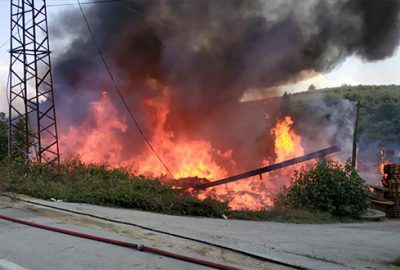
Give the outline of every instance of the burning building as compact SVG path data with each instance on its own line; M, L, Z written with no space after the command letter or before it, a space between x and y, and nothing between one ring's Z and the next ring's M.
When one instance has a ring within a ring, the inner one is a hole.
M399 1L346 0L340 1L319 0L309 1L282 0L259 1L247 0L197 1L163 1L147 0L109 3L87 7L85 11L95 34L97 45L101 48L124 98L141 128L139 132L129 117L106 72L97 53L96 47L76 10L66 12L61 15L62 26L53 30L53 37L68 38L68 47L65 53L56 56L56 79L61 151L63 160L77 158L85 162L106 163L114 167L125 167L134 172L177 178L193 177L215 179L298 156L337 143L347 149L354 118L354 103L340 100L332 105L320 100L307 107L303 114L293 114L293 109L281 98L255 102L239 102L248 89L261 89L270 96L279 94L275 88L280 85L298 81L317 73L329 71L351 54L367 60L378 60L391 55L397 46L399 35ZM233 208L262 208L271 204L273 193L288 181L294 168L247 180L217 187L198 196L212 195L229 202Z

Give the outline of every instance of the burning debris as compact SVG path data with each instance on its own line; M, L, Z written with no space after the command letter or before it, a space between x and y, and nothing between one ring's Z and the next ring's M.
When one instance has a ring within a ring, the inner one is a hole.
M248 89L273 89L279 85L300 80L317 72L328 71L353 53L367 60L383 59L393 53L399 40L398 14L400 5L398 1L364 1L360 0L338 1L252 1L241 0L203 1L157 1L148 0L112 3L106 6L94 5L87 10L89 20L102 50L128 103L154 148L172 173L165 178L186 179L198 179L204 182L223 178L257 167L265 166L301 156L319 146L335 145L338 140L337 127L319 128L317 136L314 123L301 126L293 115L284 113L285 103L269 104L241 103L240 99ZM168 174L164 167L148 148L143 139L128 122L117 96L103 90L112 88L106 77L84 27L78 24L80 14L74 11L62 14L62 29L53 29L53 36L61 37L68 35L72 40L66 53L57 57L56 64L60 141L63 159L77 158L85 162L106 163L113 167L126 167L132 172L157 176ZM212 196L229 202L232 208L259 209L271 205L274 192L287 182L296 166L280 171L272 172L259 179L235 182L205 191L198 196ZM351 131L351 117L340 115L351 111L351 104L345 103L332 118L348 119L350 123L341 123L342 130Z
M305 155L271 165L234 176L229 177L219 180L207 183L197 183L193 188L200 189L204 189L236 181L254 176L259 175L262 180L262 174L265 173L284 168L295 165L295 164L299 163L313 159L323 159L326 155L340 151L340 147L334 146L329 148L328 148Z

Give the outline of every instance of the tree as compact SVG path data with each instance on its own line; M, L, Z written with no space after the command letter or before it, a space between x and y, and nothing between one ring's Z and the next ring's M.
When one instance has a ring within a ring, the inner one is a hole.
M25 127L26 123L26 122L25 118L20 118L16 123L13 129L13 133L12 136L13 140L12 143L14 147L13 146L13 150L11 153L11 158L14 160L22 161L26 161L26 157L25 153L29 151L34 144L33 137L34 139L33 134L31 130L27 131L30 133L27 136Z
M22 151L17 150L17 148L23 151L31 148L34 144L32 130L27 138L25 132L25 119L21 117L15 125L13 132L14 132L13 137L14 150L11 154L11 158L15 160L16 159L25 161L26 157L24 155ZM8 118L6 117L4 112L0 112L0 161L8 156Z
M312 91L316 90L316 87L312 84L308 87L308 91Z
M7 157L8 153L8 129L7 118L5 117L5 113L1 112L0 113L0 161Z

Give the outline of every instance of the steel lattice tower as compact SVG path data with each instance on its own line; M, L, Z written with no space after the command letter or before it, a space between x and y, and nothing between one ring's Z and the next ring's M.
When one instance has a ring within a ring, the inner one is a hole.
M49 45L46 3L46 0L11 0L11 28L10 51L10 73L9 96L9 155L23 157L27 161L37 161L45 165L59 162L59 150L56 119Z

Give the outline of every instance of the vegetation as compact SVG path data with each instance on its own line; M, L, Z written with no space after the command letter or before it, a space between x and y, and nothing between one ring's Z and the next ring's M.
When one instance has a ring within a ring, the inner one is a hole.
M395 85L379 86L363 86L365 85L355 86L344 85L340 87L321 89L317 91L310 91L293 94L288 96L291 105L309 104L316 100L323 100L328 104L339 98L346 99L356 102L360 102L361 106L360 111L360 116L359 131L363 139L372 142L376 141L385 142L400 142L400 119L398 116L400 113L400 86ZM302 108L302 113L307 115Z
M398 267L400 267L400 256L396 258L396 259L389 263L392 265Z
M85 164L76 161L61 164L60 168L41 167L37 164L27 165L18 158L11 161L7 158L7 128L6 119L2 113L0 121L0 192L13 192L27 195L47 200L53 198L71 202L78 202L109 206L123 207L170 214L215 217L220 217L224 215L231 219L264 220L304 223L321 223L341 221L327 213L316 213L305 210L291 209L275 209L267 211L231 211L227 204L210 198L201 201L194 196L181 190L174 189L170 186L163 184L157 179L149 179L143 176L135 176L121 169L110 169L103 165Z
M19 163L6 161L1 164L0 175L2 182L2 187L4 191L14 192L44 199L56 198L71 202L78 202L138 209L169 214L190 215L198 216L219 217L223 214L228 212L227 204L214 200L208 199L202 201L189 194L162 184L158 179L148 179L142 176L134 176L121 169L108 169L103 165L88 165L78 162L63 163L57 170L53 168L45 168L35 165L26 166Z
M294 205L282 207L282 204L272 210L258 211L243 210L239 211L230 210L227 204L210 198L201 201L191 194L181 190L174 189L170 186L163 184L157 179L149 179L143 176L134 176L121 169L109 169L103 165L86 165L77 161L62 164L58 169L42 167L38 165L26 165L16 162L11 162L6 159L0 163L0 191L13 192L47 200L53 198L65 201L87 203L106 206L113 206L137 209L168 214L214 217L220 218L224 215L231 219L260 220L299 223L324 223L352 221L348 216L342 217L335 216L329 211L316 211L311 207L298 207Z
M309 170L302 169L295 172L291 186L285 189L277 200L277 204L285 207L297 209L305 209L315 212L328 213L334 216L345 217L357 217L367 209L369 202L370 193L368 187L365 182L351 166L348 162L343 166L336 162L332 161L322 161Z
M4 113L0 113L0 161L6 158L8 154L8 134L7 121Z
M336 163L323 162L308 171L304 170L298 171L294 177L292 186L284 189L282 194L277 200L277 208L267 211L231 211L227 204L212 199L200 200L188 193L163 184L157 179L149 179L143 176L136 176L119 169L110 169L101 165L89 165L76 162L62 164L59 169L41 168L36 165L27 165L7 160L7 126L4 114L0 114L0 191L16 192L44 199L54 198L72 202L82 202L103 205L132 208L170 214L218 217L225 215L229 218L237 219L266 220L290 222L313 223L344 221L349 221L348 217L355 217L367 207L368 191L362 179L348 165L342 166ZM289 108L296 110L294 104L310 104L317 98L327 103L335 102L339 97L361 102L360 129L362 136L373 142L377 137L382 141L400 141L400 119L396 116L400 114L400 86L361 86L351 87L346 85L342 87L310 91L296 94L286 94L284 98L290 104ZM303 107L299 106L302 113L307 118L314 115L313 111L304 111ZM325 115L326 120L330 115Z

